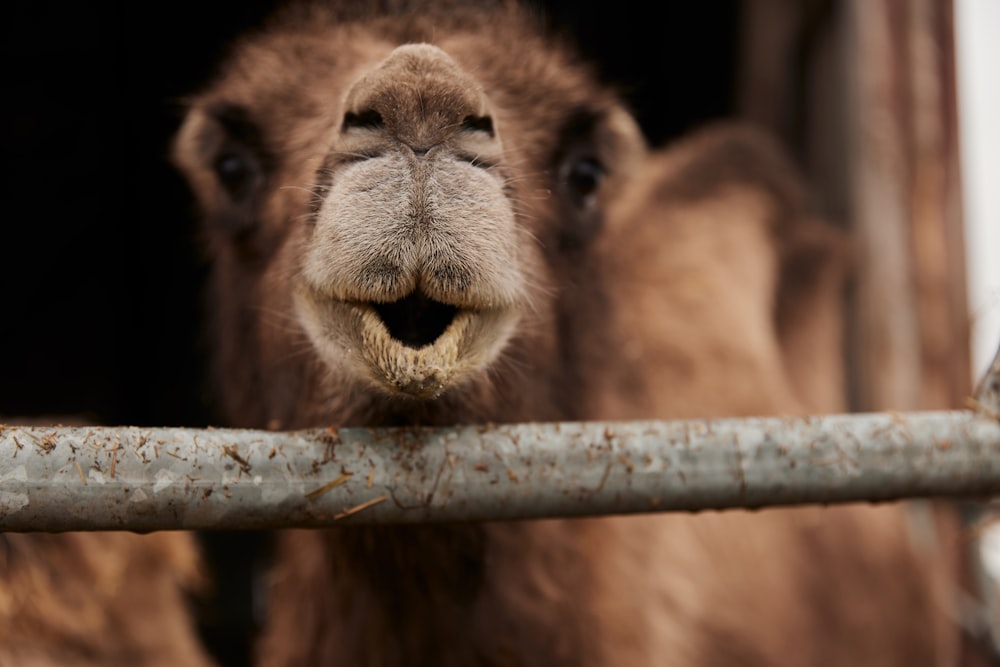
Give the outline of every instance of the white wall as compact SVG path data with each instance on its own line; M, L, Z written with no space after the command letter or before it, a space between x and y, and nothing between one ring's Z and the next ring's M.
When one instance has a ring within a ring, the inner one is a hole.
M972 361L974 382L983 375L1000 342L1000 0L955 0L959 103L964 202L970 310L973 319L972 340Z

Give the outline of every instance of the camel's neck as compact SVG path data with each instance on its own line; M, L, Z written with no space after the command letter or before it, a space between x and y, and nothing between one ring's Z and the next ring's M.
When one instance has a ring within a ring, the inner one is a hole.
M476 664L477 603L485 594L486 547L482 527L470 525L443 525L439 526L407 526L361 527L327 531L324 538L335 588L341 590L338 617L341 621L342 642L358 641L358 651L383 651L389 664L405 664L408 656L419 657L416 662L441 665L443 656L461 653L463 664Z
M591 641L593 622L588 607L591 574L584 565L583 552L593 550L581 523L559 522L506 523L403 526L354 526L318 531L287 531L281 535L270 609L297 609L297 613L271 615L263 643L264 665L365 664L375 666L427 665L444 666L511 664L504 659L513 656L533 656L526 665L588 665L598 651ZM575 619L575 623L557 627L539 620L556 618Z

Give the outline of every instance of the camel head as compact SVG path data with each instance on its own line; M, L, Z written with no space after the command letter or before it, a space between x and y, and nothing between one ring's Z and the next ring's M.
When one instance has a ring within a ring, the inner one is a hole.
M639 129L617 97L568 51L552 44L524 15L473 11L467 24L458 12L439 17L425 31L415 17L407 35L381 33L377 22L319 21L277 29L242 44L210 85L192 100L174 146L174 160L193 187L203 220L214 274L210 300L223 350L215 355L226 378L226 397L245 391L245 404L274 386L325 386L328 396L424 402L461 395L508 406L528 398L504 369L516 368L535 393L556 395L565 363L559 352L571 348L566 325L582 301L572 290L585 282L587 246L602 233L602 210L647 151ZM261 399L272 410L279 399L301 411L300 395ZM290 372L280 383L244 366ZM497 376L505 381L507 396L494 393Z

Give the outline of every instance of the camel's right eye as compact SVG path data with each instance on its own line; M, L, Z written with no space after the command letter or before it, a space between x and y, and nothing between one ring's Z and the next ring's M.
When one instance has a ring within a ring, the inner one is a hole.
M234 200L239 200L248 191L254 176L253 166L248 158L235 152L224 152L215 159L214 168L216 175L221 185Z
M234 105L225 105L210 110L219 126L212 149L210 166L217 180L232 204L241 205L252 203L263 187L272 162L268 156L260 129L245 108Z
M267 149L261 128L254 122L248 109L238 105L225 104L206 109L215 123L207 125L203 138L203 154L206 168L210 171L218 185L218 199L213 206L212 224L216 228L229 234L235 239L246 240L257 227L268 181L275 168L275 160Z

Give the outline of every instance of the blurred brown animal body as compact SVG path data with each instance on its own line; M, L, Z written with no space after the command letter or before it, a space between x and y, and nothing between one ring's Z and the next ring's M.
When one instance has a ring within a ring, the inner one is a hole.
M198 587L200 572L198 553L192 538L184 533L137 534L125 532L76 532L61 534L26 533L0 535L0 569L4 574L0 586L0 665L8 667L208 667L212 663L197 638L188 598Z
M183 532L134 533L122 531L50 533L0 533L0 667L208 667L213 664L197 636L190 597L205 591L206 581L193 535ZM0 423L25 426L90 425L89 421L66 417L0 418Z
M239 46L211 86L193 99L173 155L198 196L212 268L211 307L220 406L228 425L260 428L694 417L836 411L841 408L839 301L844 269L842 241L831 229L810 218L796 174L773 144L751 130L722 126L651 154L627 111L570 52L537 30L532 17L506 2L489 9L444 1L429 3L358 3L289 11ZM260 647L260 665L919 665L947 659L955 647L932 599L932 578L910 544L901 507L844 507L452 525L341 528L282 532L269 597L268 627Z

